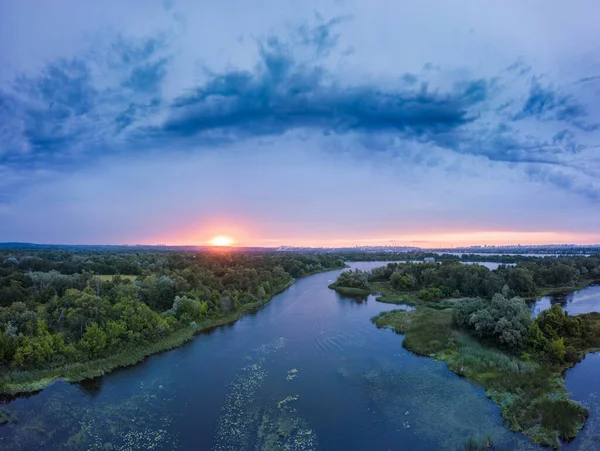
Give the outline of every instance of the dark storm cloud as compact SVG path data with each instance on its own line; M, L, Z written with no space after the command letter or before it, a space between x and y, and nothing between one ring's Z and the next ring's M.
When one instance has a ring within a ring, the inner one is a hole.
M211 131L219 130L240 137L268 134L279 134L294 128L315 128L337 132L360 131L368 132L393 131L413 136L422 136L450 131L477 119L470 111L476 104L486 99L487 81L475 80L459 83L446 92L428 89L426 83L415 89L384 89L368 85L346 86L330 78L320 67L312 68L296 63L285 47L278 40L270 40L262 47L260 65L253 71L231 71L215 75L203 85L175 100L170 110L170 116L161 129L155 131L175 136L191 136Z

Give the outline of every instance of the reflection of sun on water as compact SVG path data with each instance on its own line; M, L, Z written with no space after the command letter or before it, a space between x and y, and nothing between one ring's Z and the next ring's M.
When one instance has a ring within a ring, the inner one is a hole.
M210 243L213 246L230 246L233 244L233 240L230 238L226 236L218 236L214 238L213 238Z

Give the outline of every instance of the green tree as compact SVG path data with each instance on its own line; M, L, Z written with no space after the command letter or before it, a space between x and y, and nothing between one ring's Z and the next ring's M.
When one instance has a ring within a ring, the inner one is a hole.
M31 337L20 334L18 338L18 344L15 351L14 358L14 363L19 366L31 367L36 366L41 366L49 362L55 354L59 354L65 347L64 341L61 334L53 335L49 333L47 326L43 320L38 320L37 325L37 331L36 335Z
M566 354L566 348L564 339L565 338L561 337L547 342L546 353L552 362L559 363L563 361Z
M262 285L260 286L257 291L257 298L258 296L259 300L264 301L264 300L266 297L266 292Z
M90 357L95 358L99 357L106 348L107 340L107 335L101 327L97 323L93 323L85 328L85 332L81 341L82 346L88 353Z

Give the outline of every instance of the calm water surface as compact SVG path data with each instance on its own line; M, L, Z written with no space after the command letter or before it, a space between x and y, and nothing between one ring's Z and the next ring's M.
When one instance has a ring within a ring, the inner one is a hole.
M408 353L401 345L402 337L389 330L379 330L369 321L373 315L399 307L377 302L371 297L362 302L342 297L327 287L342 271L332 271L301 279L256 314L246 316L236 323L199 336L180 348L148 359L140 365L116 372L83 385L60 382L33 396L14 400L6 407L20 418L17 424L0 427L0 450L70 449L259 450L265 449L376 450L417 450L462 449L470 436L492 436L495 444L511 449L529 449L527 442L519 435L507 431L494 404L485 397L483 391L449 371L443 363ZM600 390L599 356L591 356L568 373L567 380L575 398L589 403ZM591 425L584 430L588 436L570 445L578 448L594 441L596 415L593 409ZM383 265L375 262L352 264L355 268L368 269Z
M577 315L592 312L600 312L600 286L594 285L574 292L557 294L542 297L535 302L532 307L532 316L538 316L540 312L548 309L554 304L559 304L563 309L571 315Z

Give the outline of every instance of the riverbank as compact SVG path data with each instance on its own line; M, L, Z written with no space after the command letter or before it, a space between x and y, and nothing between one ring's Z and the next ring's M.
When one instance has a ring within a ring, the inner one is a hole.
M576 291L581 290L589 286L600 284L600 281L593 279L589 279L575 286L549 287L539 289L536 295L525 299L529 301L538 300L536 299L543 296L547 296L555 294L562 294Z
M350 287L336 286L333 284L331 284L327 287L333 290L342 295L350 297L365 297L374 292L371 290L367 290L358 288Z
M124 351L113 356L86 362L80 362L66 365L56 368L45 370L23 371L14 371L7 374L7 381L0 384L0 394L7 394L12 395L39 391L47 387L57 380L63 380L67 382L77 382L102 376L120 368L131 366L143 361L146 357L173 349L180 346L190 340L198 333L237 321L248 311L252 311L264 305L269 301L259 304L251 304L242 309L222 317L208 320L199 324L195 327L187 327L178 330L156 342L150 343Z
M418 296L418 290L406 291L399 292L391 289L388 282L372 282L372 289L363 289L340 286L333 284L329 285L329 288L334 290L340 294L353 297L363 297L372 294L377 295L377 301L390 304L405 304L414 305L421 302ZM526 302L532 302L541 297L556 294L563 294L583 289L589 286L600 284L599 280L590 279L575 286L547 287L538 289L535 295L523 298ZM465 297L458 298L452 297L442 297L439 302L455 302Z
M526 355L517 357L480 343L468 334L453 327L451 309L438 310L420 305L413 311L397 310L380 314L372 319L377 327L388 328L405 335L403 346L411 352L445 362L454 373L467 378L485 389L485 394L497 404L510 430L522 432L537 444L558 448L562 441L573 440L584 425L589 413L586 408L570 399L565 387L564 372L573 365L554 366L534 361ZM584 318L598 327L600 320L599 315ZM585 352L594 352L598 349L586 349Z
M117 369L135 365L150 356L176 348L191 340L195 335L223 325L234 323L247 313L254 312L263 307L271 301L273 297L290 287L297 281L294 279L270 295L264 301L246 305L238 310L217 318L210 318L197 324L196 327L184 327L155 342L129 349L112 356L85 362L78 362L50 369L27 371L12 371L2 375L0 379L0 395L13 395L36 392L42 390L58 380L69 382L77 382L102 376ZM311 274L335 270L344 268L328 268Z

